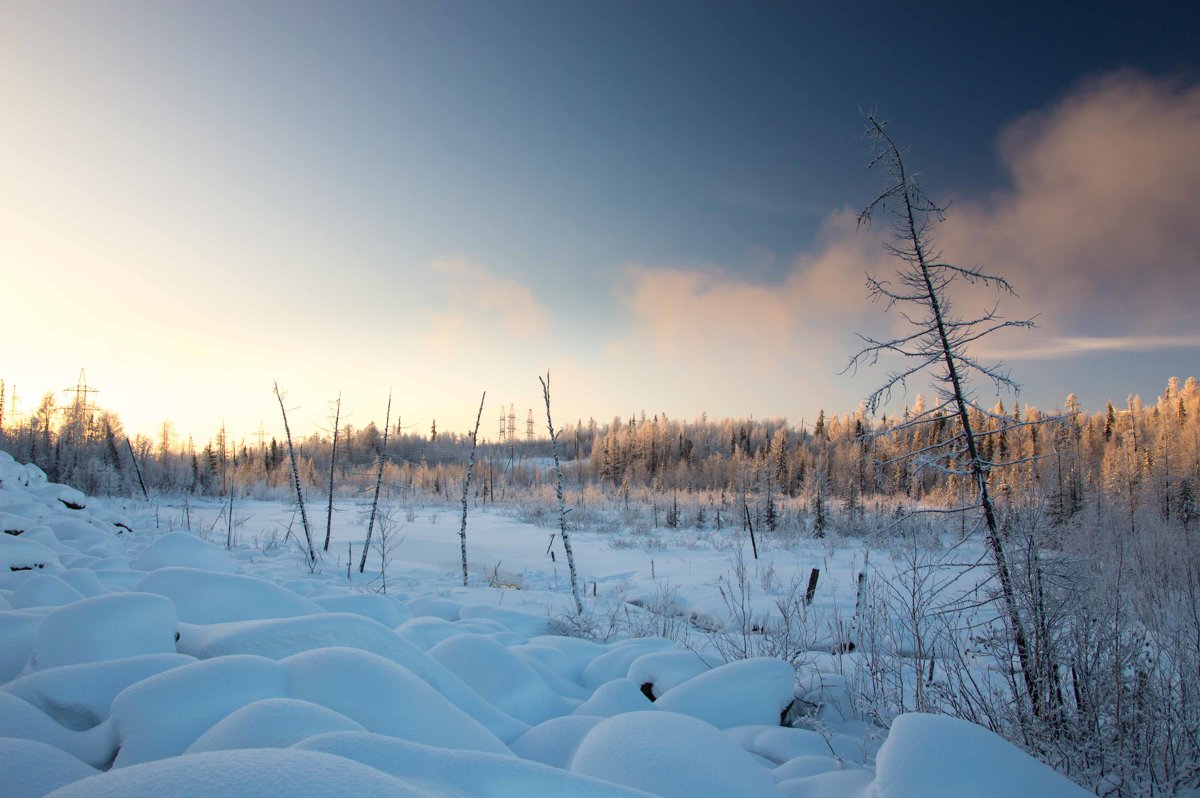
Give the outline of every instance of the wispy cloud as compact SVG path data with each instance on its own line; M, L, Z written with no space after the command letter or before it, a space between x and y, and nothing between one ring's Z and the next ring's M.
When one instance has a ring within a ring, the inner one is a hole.
M1153 352L1176 349L1200 348L1200 334L1186 335L1161 335L1098 337L1056 337L1047 339L1030 347L985 353L985 357L1007 360L1040 360L1061 358L1093 353L1126 352Z

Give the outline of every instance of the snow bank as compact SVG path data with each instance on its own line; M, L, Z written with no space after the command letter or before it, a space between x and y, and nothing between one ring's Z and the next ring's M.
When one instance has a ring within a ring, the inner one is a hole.
M957 798L968 795L978 798L1008 798L1017 794L1027 798L1084 798L1090 794L1050 768L986 729L966 721L944 716L910 713L896 718L876 760L875 798L907 798L916 794L926 798Z
M268 581L254 577L191 567L160 567L142 578L133 588L137 591L165 595L173 601L180 621L196 624L209 624L249 620L292 617L320 613L323 609L315 603ZM139 564L145 557L138 557Z
M693 798L698 795L721 796L725 798L764 798L781 795L771 774L734 742L707 723L688 716L659 711L628 713L604 720L584 737L572 760L571 772L607 779L668 798Z
M141 593L119 593L84 599L51 612L40 624L35 635L30 660L32 668L49 668L58 666L117 659L145 654L174 653L177 622L173 602L161 596Z

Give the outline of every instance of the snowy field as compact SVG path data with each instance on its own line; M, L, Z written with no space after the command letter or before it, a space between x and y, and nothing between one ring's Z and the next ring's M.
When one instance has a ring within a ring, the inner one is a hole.
M739 529L644 534L575 530L572 540L586 612L576 618L561 540L553 536L553 514L523 509L519 518L473 506L467 521L470 585L463 587L459 552L460 511L450 507L387 506L363 574L358 573L368 507L344 501L336 505L330 547L311 571L297 544L304 534L293 509L278 502L237 501L233 507L181 499L135 504L89 498L0 453L0 619L0 792L5 796L205 795L590 796L1067 796L1088 794L996 736L960 720L913 713L894 718L890 730L860 721L850 709L846 642L854 636L858 578L867 555L861 544L763 546L756 561ZM803 614L794 637L772 657L755 635L783 605ZM318 550L324 544L324 506L309 505L309 518ZM821 572L811 603L803 600L813 568ZM872 551L873 569L889 555ZM978 556L965 546L955 558Z

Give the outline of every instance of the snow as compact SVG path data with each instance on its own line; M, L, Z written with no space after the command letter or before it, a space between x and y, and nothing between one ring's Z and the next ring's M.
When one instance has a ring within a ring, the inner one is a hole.
M154 593L168 597L175 604L179 621L196 624L211 624L233 621L282 618L321 613L321 606L266 580L238 574L216 572L188 567L160 567L139 580L131 589L141 592ZM138 560L139 566L147 560L144 553ZM172 550L182 548L171 543Z
M431 798L431 795L377 769L337 756L318 752L287 749L247 749L191 754L125 768L118 768L75 782L50 793L53 798L193 798L198 795L288 796L295 798Z
M429 655L457 675L474 691L501 710L531 725L535 725L552 717L569 714L577 703L553 692L532 667L524 662L503 645L482 635L459 635L443 641L429 650Z
M34 638L30 661L31 668L47 668L159 653L175 653L176 616L174 604L164 597L141 593L120 593L81 599L48 614L41 623Z
M571 772L608 779L667 798L692 798L698 795L719 795L725 798L763 798L779 794L772 776L735 743L708 724L691 717L663 711L644 711L622 714L602 721L585 736L571 761Z
M777 659L760 657L732 662L705 672L665 692L656 702L658 709L690 715L723 729L752 724L779 724L783 712L794 699L795 670L789 664Z
M993 734L969 722L944 716L911 713L896 717L887 740L877 755L876 798L904 798L919 794L924 798L954 798L968 794L978 798L1008 798L1017 791L1025 798L1083 798L1090 794L1050 768Z
M318 734L341 731L366 731L362 725L344 715L320 705L296 699L276 698L257 701L240 708L215 724L188 747L186 753L247 748L284 748Z
M467 752L427 746L378 735L342 733L315 737L297 746L304 749L329 752L366 764L403 779L436 795L459 795L472 798L555 795L577 798L645 798L645 794L617 786L612 782L569 773L562 770L508 756Z
M8 798L38 798L62 786L94 774L96 770L61 749L43 742L12 737L0 737L0 773L4 773L4 795Z
M603 717L576 714L571 716L554 718L534 727L512 743L510 747L520 757L564 769L568 768L579 745L588 732L602 721Z
M134 569L148 571L173 566L180 566L220 572L233 572L236 568L225 551L194 536L183 532L170 532L156 540L137 556L131 565Z
M190 657L176 652L127 657L115 660L63 666L33 672L2 686L0 690L16 696L37 707L68 729L79 730L90 728L108 719L114 698L126 688L156 674L195 661Z
M331 552L310 574L297 551L250 545L249 521L229 551L204 538L221 524L218 502L149 506L83 496L0 453L0 526L18 533L0 535L0 787L6 795L151 796L240 794L337 795L805 796L1083 795L1065 779L983 729L946 718L902 714L873 758L882 730L855 719L849 711L851 690L831 653L810 652L801 668L767 657L726 661L689 624L725 622L721 599L737 549L684 545L652 550L612 546L600 534L575 534L576 553L589 594L584 620L607 638L606 618L644 622L643 634L666 634L664 623L679 624L687 650L664 636L592 641L559 634L572 604L565 572L545 555L546 530L492 513L471 516L472 583L462 587L455 531L430 518L407 525L383 595L375 574L346 573L344 544L362 541L356 512L342 512ZM756 583L749 610L767 613L780 596L770 569L824 567L814 607L853 595L857 553L774 552L778 562L747 564ZM260 533L288 526L291 510L284 503L238 502L239 518L253 519ZM819 708L814 729L780 727L780 715L797 694ZM505 563L507 588L490 587L486 576L498 561Z

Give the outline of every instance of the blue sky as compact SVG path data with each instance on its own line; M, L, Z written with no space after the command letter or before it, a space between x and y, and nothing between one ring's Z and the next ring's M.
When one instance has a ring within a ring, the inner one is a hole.
M880 184L866 169L860 109L880 109L934 194L955 200L943 241L950 256L1004 271L1022 293L1012 312L1042 316L1040 332L996 344L1026 387L1021 398L1046 407L1074 390L1091 409L1131 391L1150 396L1171 376L1200 372L1196 311L1200 161L1197 12L1186 4L974 6L978 4L620 3L305 3L11 2L0 7L0 202L0 266L10 318L26 345L6 348L0 378L29 392L65 386L82 366L133 430L154 431L164 416L202 437L223 417L243 434L274 421L270 384L277 377L310 426L341 388L359 424L380 415L389 385L412 425L466 428L481 389L496 403L536 406L538 373L552 368L563 418L651 413L807 417L852 409L880 375L838 376L860 330L890 323L866 301L862 271L887 268L873 233L855 233L846 222Z

